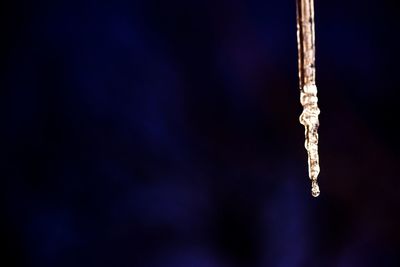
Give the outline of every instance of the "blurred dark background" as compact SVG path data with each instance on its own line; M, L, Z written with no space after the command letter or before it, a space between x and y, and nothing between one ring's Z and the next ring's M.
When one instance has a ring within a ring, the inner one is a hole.
M399 164L398 115L399 61L398 10L391 1L316 1L317 78L321 110L320 123L321 196L315 200L310 193L303 127L298 120L301 110L298 87L295 1L240 0L166 1L81 1L12 1L2 4L1 29L2 34L0 115L1 119L1 189L2 203L1 236L4 246L1 266L30 266L51 267L64 266L195 267L400 266Z

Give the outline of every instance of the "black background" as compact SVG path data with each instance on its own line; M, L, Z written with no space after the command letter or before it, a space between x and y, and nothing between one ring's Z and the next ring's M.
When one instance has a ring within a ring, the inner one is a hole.
M2 59L0 107L1 129L1 193L4 205L1 233L6 248L2 266L127 266L138 267L335 266L400 266L399 183L398 99L399 69L398 9L389 1L316 1L317 80L320 102L320 179L321 195L318 199L311 198L304 145L304 130L298 120L301 110L298 87L295 1L228 0L178 1L13 1L1 7Z

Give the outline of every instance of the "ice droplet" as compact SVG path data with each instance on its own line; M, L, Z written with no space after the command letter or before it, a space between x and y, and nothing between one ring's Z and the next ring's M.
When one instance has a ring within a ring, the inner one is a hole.
M312 190L311 190L313 198L314 197L318 197L320 193L319 187L317 183L316 182L312 184Z

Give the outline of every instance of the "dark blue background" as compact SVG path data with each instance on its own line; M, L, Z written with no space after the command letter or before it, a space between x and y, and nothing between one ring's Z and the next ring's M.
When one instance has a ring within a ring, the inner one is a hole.
M311 198L304 145L304 131L298 120L301 110L298 87L295 1L238 0L168 1L83 1L13 1L1 8L2 59L0 107L1 125L1 190L4 206L0 233L6 248L2 266L64 266L197 267L400 266L399 181L398 101L399 65L398 11L390 1L328 1L316 0L317 77L321 111L320 122L321 197Z

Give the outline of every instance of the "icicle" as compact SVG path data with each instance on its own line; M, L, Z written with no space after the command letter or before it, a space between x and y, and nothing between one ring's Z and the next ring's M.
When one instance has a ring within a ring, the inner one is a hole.
M305 146L308 156L308 167L309 177L312 183L312 196L317 197L320 193L317 178L320 171L318 149L318 132L317 132L319 125L318 115L321 113L318 107L317 88L315 82L315 41L314 18L314 5L313 0L297 0L297 30L298 52L299 77L300 89L300 101L303 107L303 111L300 117L300 122L305 128Z

